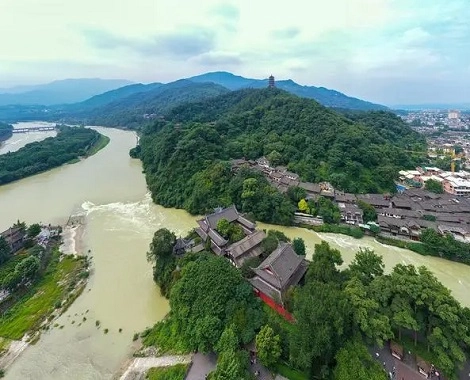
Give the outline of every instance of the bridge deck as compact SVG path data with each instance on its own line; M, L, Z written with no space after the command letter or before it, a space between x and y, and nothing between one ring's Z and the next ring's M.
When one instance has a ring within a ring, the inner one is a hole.
M52 131L56 129L55 127L30 127L28 128L14 128L12 131L12 133L23 133L41 131Z

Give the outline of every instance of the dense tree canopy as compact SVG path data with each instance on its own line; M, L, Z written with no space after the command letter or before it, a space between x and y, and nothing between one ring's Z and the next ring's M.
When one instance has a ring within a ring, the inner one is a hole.
M42 141L31 143L15 152L10 152L0 156L0 185L8 183L64 164L87 154L87 152L100 137L99 133L92 129L77 127L68 127L62 126L56 137L49 137Z
M262 320L261 305L259 300L254 297L251 287L243 278L240 272L224 258L212 256L202 256L197 260L189 263L183 267L181 277L172 288L170 296L171 314L172 319L192 349L207 352L215 348L226 326L231 326L243 344L253 340L256 330L260 327Z
M333 376L334 380L387 380L387 375L379 363L371 357L365 345L358 339L351 339L339 350L336 356L336 365Z
M352 192L376 192L393 190L395 177L399 169L415 166L418 162L402 151L415 145L424 147L424 140L397 117L387 112L369 112L353 121L308 99L301 99L278 90L243 90L229 93L207 101L186 104L172 110L167 117L168 122L159 122L146 129L141 139L141 155L149 187L156 202L170 207L183 207L192 213L201 213L216 207L234 203L245 212L252 212L259 220L287 224L291 221L286 215L293 212L300 198L294 203L285 195L280 194L266 182L261 174L244 172L234 177L229 165L223 163L231 159L238 158L256 159L264 155L272 157L301 176L302 180L310 182L330 181L338 188ZM326 218L337 221L337 213L326 212Z
M173 274L176 268L176 259L173 255L173 250L176 240L176 236L167 229L163 228L156 231L150 245L150 249L147 255L148 260L154 263L153 272L154 280L160 288L162 295L168 297L173 280Z

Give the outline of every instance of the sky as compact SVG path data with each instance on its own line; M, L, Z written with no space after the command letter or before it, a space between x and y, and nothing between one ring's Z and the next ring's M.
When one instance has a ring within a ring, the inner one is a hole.
M0 89L17 85L45 83L53 80L69 78L99 78L127 79L138 82L167 82L211 71L228 71L251 78L265 78L272 74L278 79L291 79L301 84L327 87L367 100L387 105L435 103L470 103L470 0L291 0L287 1L245 0L0 0Z

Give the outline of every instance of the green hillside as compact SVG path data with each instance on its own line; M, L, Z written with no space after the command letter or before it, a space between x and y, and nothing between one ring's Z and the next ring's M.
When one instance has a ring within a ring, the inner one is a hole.
M312 182L329 181L336 187L353 193L393 191L395 176L399 169L413 167L417 163L405 153L405 149L423 149L426 141L393 114L382 111L367 112L355 115L355 121L324 107L312 100L299 98L277 89L235 91L215 98L196 103L190 103L174 108L167 116L167 122L159 122L146 129L141 141L141 157L146 172L148 185L156 202L169 207L183 207L193 213L202 213L213 207L234 203L243 210L255 214L258 219L273 222L288 219L283 216L292 211L286 197L277 193L263 178L249 173L232 176L227 160L238 158L255 159L265 155L276 165L284 165L301 176L302 180ZM244 179L257 177L247 184Z

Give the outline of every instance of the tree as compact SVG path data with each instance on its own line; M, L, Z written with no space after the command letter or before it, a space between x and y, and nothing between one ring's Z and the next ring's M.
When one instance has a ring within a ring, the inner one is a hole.
M350 305L345 295L336 284L312 281L308 283L296 293L294 316L297 322L292 328L290 340L290 358L292 363L299 368L309 373L309 379L315 376L328 379L328 370L333 362L337 351L349 337L351 329L350 322Z
M298 209L302 212L307 213L309 210L308 204L306 200L305 199L301 199L298 203Z
M306 198L307 194L305 189L297 186L290 186L287 190L287 195L291 201L295 204L296 204L301 200Z
M438 181L431 179L430 179L426 181L425 185L425 189L429 191L437 194L441 194L444 192L442 184Z
M266 157L269 161L271 165L272 166L274 167L282 164L282 156L278 151L274 150L270 152Z
M358 207L363 211L363 219L365 223L378 220L377 219L377 214L375 208L371 205L361 200L358 200L357 203Z
M204 255L193 261L186 264L181 271L181 278L174 284L170 295L171 317L191 349L206 352L212 352L226 327L230 326L238 336L241 343L245 344L254 339L255 331L261 326L262 311L259 299L255 298L251 287L243 278L240 272L224 258L214 256Z
M386 380L387 378L385 371L377 361L373 358L371 356L363 342L358 338L348 341L338 352L336 356L336 365L333 376L334 380Z
M306 249L304 240L301 238L294 238L292 242L292 245L294 250L298 255L305 256L306 254Z
M33 238L37 236L41 231L41 227L40 225L36 223L29 226L27 230L27 235L29 238Z
M281 354L281 350L280 339L279 335L276 335L273 330L269 325L264 325L259 332L256 337L256 342L257 356L262 364L269 368L273 368L279 359Z
M227 219L223 218L217 222L217 230L221 235L227 239L229 238L229 237L231 226Z
M22 277L20 273L16 271L12 271L4 277L2 284L2 287L10 291L12 291L21 283Z
M10 257L12 252L10 247L8 243L4 237L0 235L0 264L1 264L7 261Z
M249 378L248 369L248 354L244 351L239 351L235 352L231 351L227 351L220 354L217 361L217 365L216 369L210 376L210 380L234 380L247 379Z
M319 244L316 244L311 263L309 265L308 271L306 276L307 282L313 281L317 281L326 283L331 282L335 282L337 283L341 281L340 271L336 268L344 262L339 251L331 248L327 242L323 241Z
M345 295L347 296L352 307L352 319L357 331L361 331L366 336L370 342L382 346L383 342L393 337L389 318L381 312L380 305L373 297L368 294L368 288L356 277L352 277L346 284L344 291Z
M318 204L319 210L318 208L318 213L323 219L325 223L334 224L340 223L341 215L338 206L331 201L331 200L324 197L319 197Z
M15 268L15 271L19 273L19 274L23 280L28 280L33 278L36 274L40 267L40 259L35 256L28 256L28 257L24 259L17 264Z
M381 256L377 255L374 251L368 248L360 248L356 254L354 259L349 266L350 271L352 276L357 276L366 286L375 278L383 275L384 271L384 264Z
M233 328L229 326L225 328L220 338L215 347L215 352L219 354L226 352L235 352L238 350L239 342L238 337L237 337Z
M176 236L167 229L163 228L156 231L154 234L147 257L148 261L153 263L153 274L154 280L160 288L162 295L168 297L173 280L173 273L176 268L176 259L173 254L173 248L176 242Z

